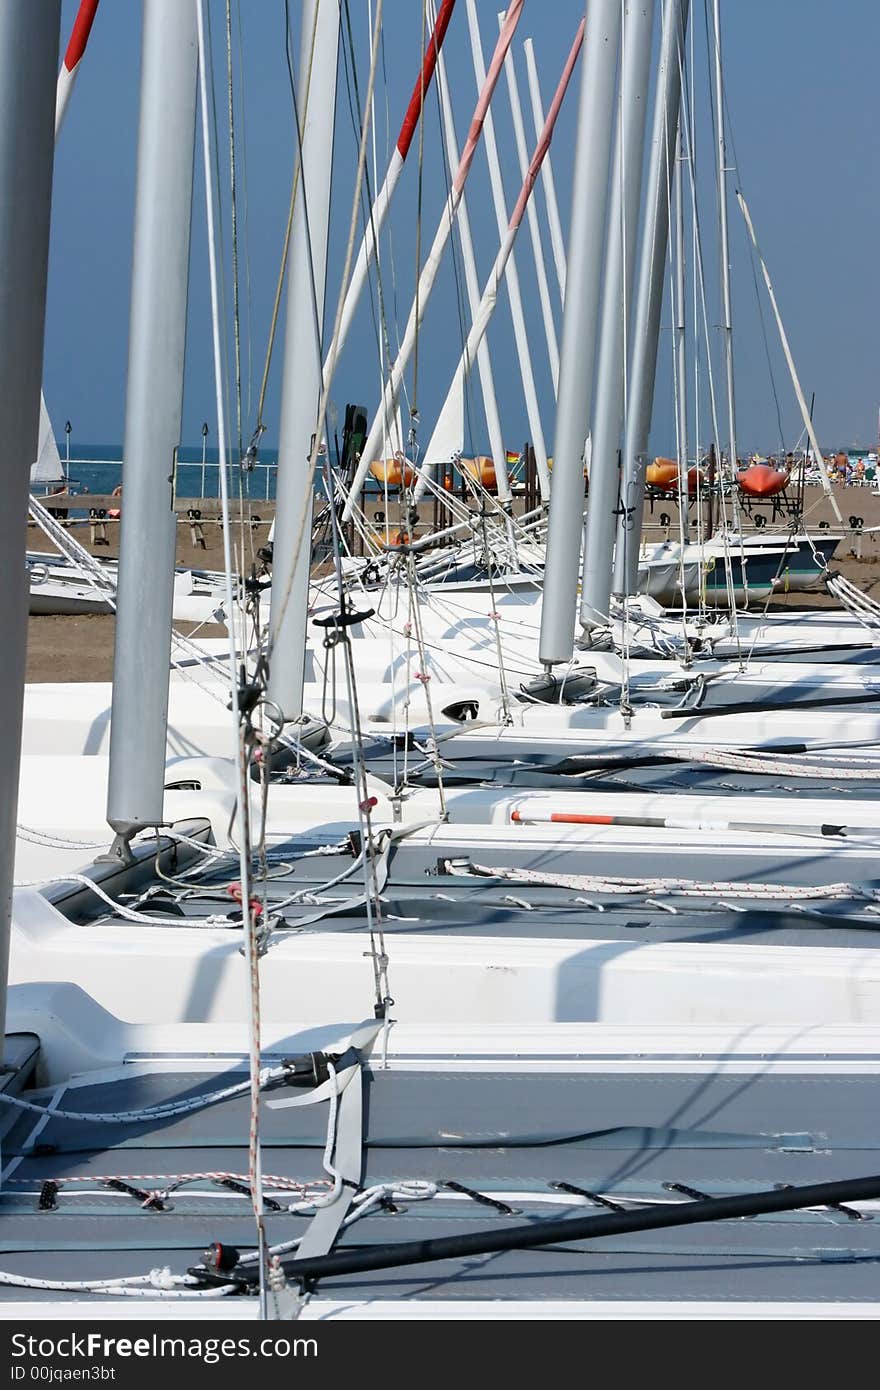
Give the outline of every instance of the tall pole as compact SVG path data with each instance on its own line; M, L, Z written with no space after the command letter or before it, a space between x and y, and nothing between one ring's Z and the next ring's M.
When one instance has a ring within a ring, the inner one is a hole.
M3 654L3 678L0 682L0 775L4 792L0 798L0 1038L4 1031L16 832L23 689L26 659L28 596L25 559L30 463L37 457L53 164L53 114L60 27L60 0L0 0L0 322L0 439L4 453L4 504L0 511L0 551L4 558L4 596L0 611L0 648Z
M545 194L551 243L561 302L565 301L565 249L551 160L547 157L542 180ZM544 127L545 119L532 38L525 40L524 46L533 121L536 138Z
M83 56L85 52L98 6L100 0L80 0L80 4L68 44L57 79L55 109L55 139L57 140Z
M649 433L652 413L666 257L668 245L670 192L678 123L685 36L690 0L665 0L660 57L657 82L634 327L622 466L622 505L617 534L613 591L620 596L636 592Z
M539 223L535 203L530 200L527 205L527 214L549 361L554 394L558 391L559 357L558 343L551 302ZM529 162L523 118L513 54L509 51L505 63L505 69L518 158L522 177L527 175ZM503 12L499 17L499 27L503 19Z
M720 13L719 0L713 0L716 150L717 158L717 184L719 216L723 329L724 336L728 414L728 454L731 479L735 478L737 462L731 299L727 193L727 172L721 44Z
M141 828L161 823L163 816L169 674L177 525L173 503L175 458L180 439L185 351L197 76L197 41L195 0L144 0L142 59L126 408L108 800L108 821L117 834L116 852L124 857L126 841Z
M338 356L345 344L376 248L377 242L418 125L452 15L456 0L441 0L423 60L382 186L375 196L357 258L352 270L344 302L336 350ZM324 362L325 375L329 368L329 362Z
M615 143L593 425L586 534L584 544L580 622L587 631L607 625L610 604L612 557L620 489L618 457L624 410L625 369L639 211L655 0L628 0L624 7L621 79Z
M546 162L554 128L583 42L584 20L579 25L555 94L526 171L524 181L509 221L508 228L487 281L457 369L427 449L414 490L414 500L418 501L423 494L431 469L431 459L437 457L437 444L451 435L453 422L460 414L465 380L474 359L484 342L489 323L496 306L501 284L509 258L540 171Z
M499 78L504 59L522 14L524 0L511 0L503 30L500 36L474 110L469 129L435 237L419 275L416 291L397 356L391 368L381 401L350 485L350 493L342 514L342 521L350 521L371 464L376 460L386 421L392 414L399 396L405 371L416 344L418 333L460 205L492 97Z
M529 427L535 452L542 498L547 500L550 490L549 467L524 315L515 258L511 255L508 265L505 280L509 301L515 343ZM489 170L490 183L499 239L504 240L508 222L500 161L497 149L492 112L489 108L486 113L484 139ZM482 88L486 80L486 70L475 0L466 0L474 70L478 87ZM503 34L506 17L500 28Z
M503 502L510 502L511 496L502 431L497 403L491 359L487 343L481 343L477 353L477 363L491 453L496 475L499 499ZM479 284L465 197L463 195L458 214L460 239L469 307L472 319L476 314L480 299ZM442 53L438 57L437 76L447 149L447 157L451 166L458 166L459 150L454 121L452 102L447 82L444 58ZM426 458L430 456L430 445L425 454Z
M541 661L548 666L572 658L574 625L584 505L583 461L592 408L592 389L606 212L620 23L620 0L589 0L585 39L574 169L554 453L554 467L547 540L539 651Z
M675 164L673 187L675 226L675 282L674 309L676 340L676 395L679 495L680 514L682 518L684 538L688 540L688 450L685 270L685 254L683 200L684 133L679 122L678 150Z
M294 211L280 417L270 621L271 663L268 694L289 722L301 715L305 652L305 618L310 570L312 493L309 460L322 388L322 337L331 187L339 26L339 0L304 0L302 7L298 111L302 140L300 185Z

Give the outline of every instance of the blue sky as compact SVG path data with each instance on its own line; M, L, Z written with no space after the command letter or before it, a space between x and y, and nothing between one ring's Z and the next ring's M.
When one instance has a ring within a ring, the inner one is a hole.
M737 170L731 177L730 212L740 453L795 445L801 431L797 409L763 287L758 289L732 187L743 187L751 209L808 399L816 392L815 419L823 445L875 441L880 400L880 283L875 262L880 206L875 67L880 44L880 4L866 0L722 0L725 81ZM59 144L56 160L44 385L58 435L70 418L75 442L118 442L123 435L141 12L138 0L103 0ZM284 0L233 0L240 150L245 436L253 426L288 202L293 154L292 104L284 52ZM197 165L183 443L199 443L204 419L215 437L203 186ZM385 0L384 68L376 105L377 162L381 177L418 69L422 19L419 0ZM457 361L463 337L455 266L448 255L424 321L417 388L424 444ZM707 87L704 0L693 0L697 176L717 388L720 392L718 261ZM521 41L533 37L547 105L584 8L580 0L527 0L513 49L531 133ZM418 146L414 143L383 250L383 284L402 331L415 283ZM328 323L332 323L349 217L356 146L344 76L340 67L332 236L329 250ZM380 385L375 333L366 297L337 373L332 400L340 420L347 400L375 409ZM529 436L508 310L501 302L489 334L506 445L513 448ZM545 433L552 449L552 392L529 238L525 225L516 250ZM460 140L476 101L464 0L458 0L445 48ZM422 173L423 249L434 235L446 188L436 102L428 100ZM483 150L478 151L467 192L481 282L498 247ZM566 231L579 72L578 67L550 152ZM674 444L668 310L660 350L652 443L656 452L670 452ZM504 82L493 103L509 206L520 186ZM369 59L367 0L349 0L359 81L364 91ZM222 115L225 0L209 0ZM486 447L479 389L468 395L468 448ZM280 349L270 375L266 445L277 443ZM487 56L497 36L497 3L477 0ZM536 192L558 325L562 315L552 270L543 191ZM700 439L709 439L705 362L701 364ZM63 47L78 5L63 0ZM295 45L301 5L290 0Z

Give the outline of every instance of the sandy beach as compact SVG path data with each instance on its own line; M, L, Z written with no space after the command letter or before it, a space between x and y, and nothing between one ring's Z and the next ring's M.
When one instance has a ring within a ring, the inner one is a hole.
M55 681L107 681L112 675L115 618L111 615L85 616L32 616L29 621L27 679L32 682ZM833 565L865 592L880 599L880 532L869 529L880 524L880 497L865 487L836 486L835 493L846 527L834 557ZM205 546L194 544L189 522L184 514L178 525L177 565L217 570L223 567L222 531L217 520L207 519L201 523ZM93 554L103 559L118 556L119 524L107 522L107 544L92 544L88 522L71 525L72 535ZM814 592L781 595L770 602L768 610L787 608L836 608L838 603L821 588ZM839 530L830 505L817 487L807 494L807 521L810 529L817 529L824 520L836 534ZM655 502L653 516L647 514L643 534L646 541L657 542L668 533L658 519L664 511L676 519L668 502ZM262 503L252 527L254 551L265 543L274 511L274 503ZM28 549L49 551L53 548L33 523L28 527ZM200 636L223 636L222 627L201 625ZM862 537L848 527L850 517L861 517L864 529ZM193 627L183 623L179 629L187 634Z

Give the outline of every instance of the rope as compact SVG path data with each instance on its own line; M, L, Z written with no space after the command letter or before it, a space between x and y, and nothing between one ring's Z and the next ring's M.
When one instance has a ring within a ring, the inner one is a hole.
M630 879L592 875L554 874L508 867L492 867L471 863L464 865L446 859L443 870L453 877L495 878L510 882L567 888L625 896L658 893L701 899L713 899L721 895L732 899L754 898L775 901L806 901L853 900L873 903L880 902L880 894L848 883L834 883L820 886L780 885L732 881L714 881L703 884L692 880L657 877Z
M85 1112L50 1109L5 1092L0 1092L0 1103L38 1116L42 1119L53 1119L81 1123L110 1124L130 1124L169 1119L194 1112L247 1093L251 1084L249 1076L245 1081L196 1097L135 1110L114 1112ZM288 1075L287 1067L277 1066L263 1069L258 1075L260 1089Z

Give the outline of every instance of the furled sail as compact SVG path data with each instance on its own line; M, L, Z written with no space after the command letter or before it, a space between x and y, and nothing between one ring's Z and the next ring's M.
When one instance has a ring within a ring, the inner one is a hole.
M426 476L439 464L456 459L462 452L464 441L464 368L460 365L453 382L421 462L422 470Z
M39 438L37 459L32 465L30 474L31 484L43 484L62 480L64 476L59 453L51 422L44 399L41 393Z

